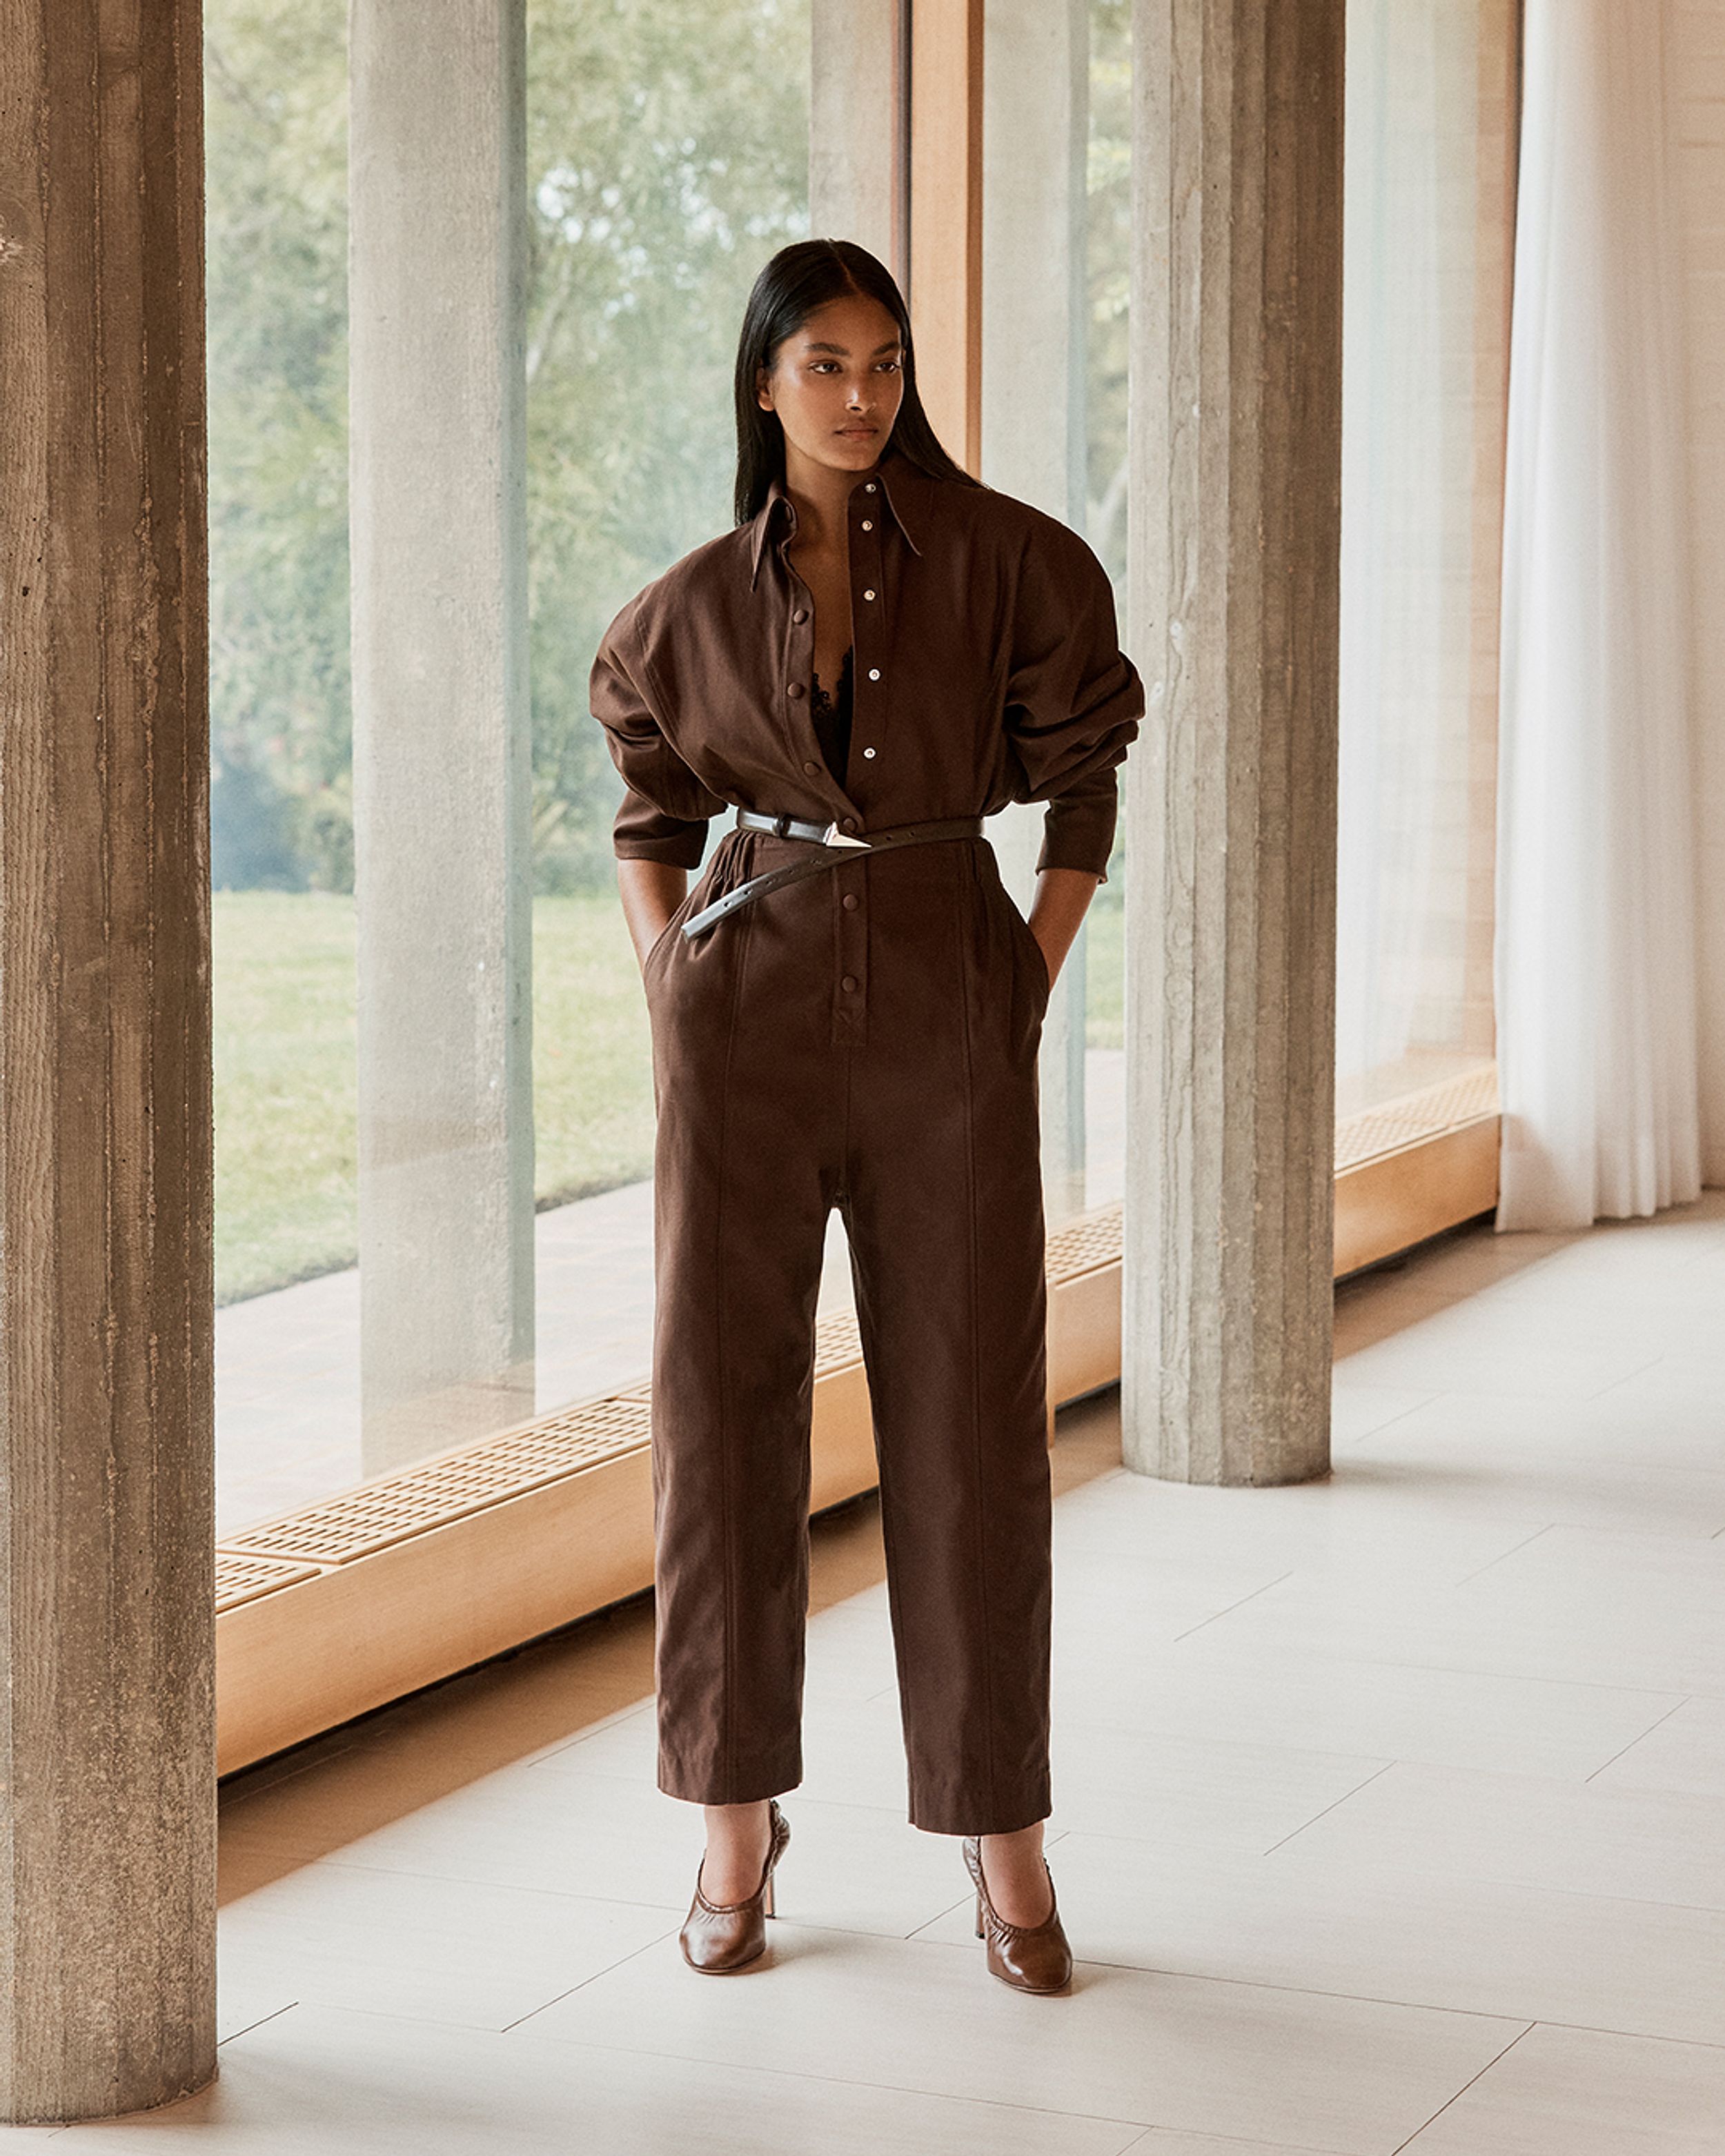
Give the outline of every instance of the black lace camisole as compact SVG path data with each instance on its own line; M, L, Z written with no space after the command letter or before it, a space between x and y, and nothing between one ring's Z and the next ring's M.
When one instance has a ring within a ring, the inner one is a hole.
M825 762L841 788L845 786L853 719L853 651L846 650L836 689L829 692L815 676L812 683L811 716Z

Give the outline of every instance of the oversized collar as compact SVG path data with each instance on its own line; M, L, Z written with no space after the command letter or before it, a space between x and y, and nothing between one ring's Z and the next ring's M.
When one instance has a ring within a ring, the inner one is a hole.
M934 483L900 452L891 449L873 475L890 512L913 553L921 554L913 527L922 524L925 505L922 490ZM781 529L787 538L795 533L796 508L781 475L773 479L766 501L752 522L751 588L757 583L761 562L768 544Z

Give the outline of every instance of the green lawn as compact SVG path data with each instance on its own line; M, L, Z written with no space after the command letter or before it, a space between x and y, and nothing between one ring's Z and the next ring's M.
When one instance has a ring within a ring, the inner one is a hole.
M353 1263L357 1250L354 916L352 899L326 895L220 892L214 897L215 1065L217 1117L217 1287L226 1303ZM542 1203L604 1190L650 1173L654 1116L648 1025L636 966L614 894L538 899L534 906L536 1183ZM1122 1036L1119 905L1106 886L1089 918L1090 1045L1118 1047Z
M355 934L352 899L325 894L217 893L213 921L217 1167L217 1292L224 1304L354 1262L357 1246ZM650 1173L653 1114L648 1026L636 966L614 895L539 899L534 905L536 1188L543 1201L608 1188Z

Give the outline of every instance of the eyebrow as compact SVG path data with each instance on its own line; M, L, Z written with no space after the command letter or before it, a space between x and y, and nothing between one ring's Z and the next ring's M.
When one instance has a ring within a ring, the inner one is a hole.
M850 357L849 348L829 342L811 341L807 349L811 352L827 353L842 357ZM896 336L876 346L870 357L878 357L884 353L898 349L902 346L902 340Z

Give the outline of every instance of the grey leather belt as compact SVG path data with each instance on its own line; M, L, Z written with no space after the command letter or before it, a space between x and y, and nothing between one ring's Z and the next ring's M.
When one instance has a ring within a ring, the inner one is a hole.
M719 921L770 891L856 858L859 852L886 852L907 845L982 836L984 819L973 816L889 827L859 837L842 833L834 822L824 824L737 808L737 829L763 831L817 845L821 850L807 860L790 862L747 880L696 913L682 924L681 934L691 940L707 932Z

